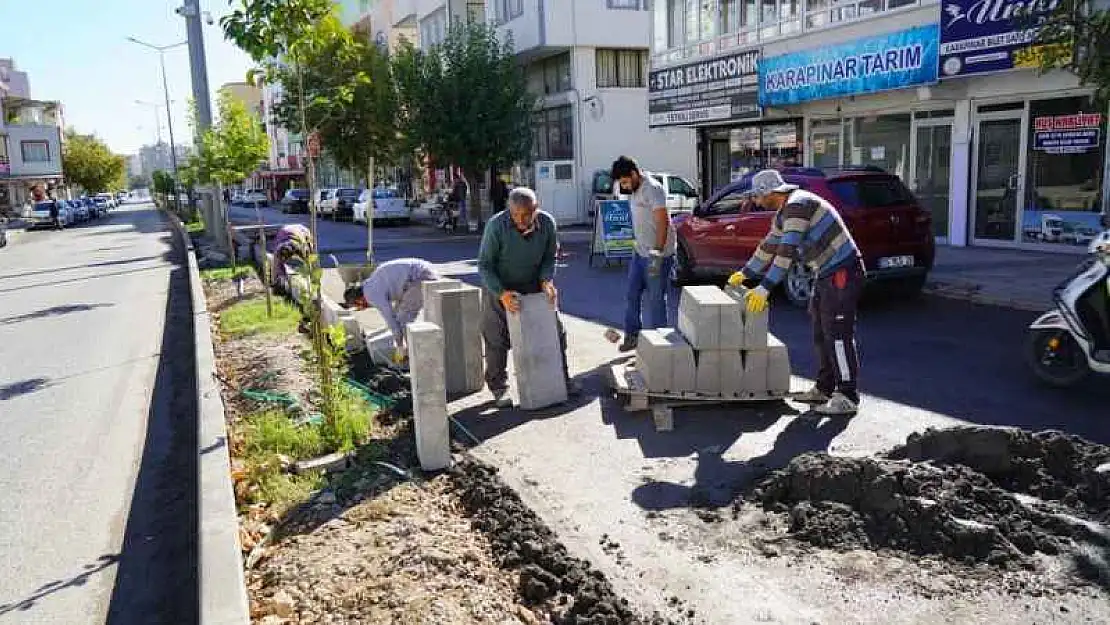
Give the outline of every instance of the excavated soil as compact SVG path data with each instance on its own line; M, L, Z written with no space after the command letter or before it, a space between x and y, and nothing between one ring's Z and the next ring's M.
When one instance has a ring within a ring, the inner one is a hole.
M572 557L551 531L520 499L514 491L500 480L494 468L471 459L465 459L454 467L450 474L463 506L472 517L475 525L489 539L493 553L502 567L519 571L519 592L527 604L534 607L558 625L591 625L654 624L671 623L658 615L646 618L637 615L624 599L618 597L609 581L586 561Z
M757 483L734 507L738 517L745 503L758 502L764 510L786 516L788 536L813 546L843 550L856 549L891 550L917 556L934 556L970 566L985 565L1010 571L1038 571L1048 556L1068 556L1073 563L1068 578L1107 585L1106 563L1098 553L1110 554L1110 531L1103 525L1110 517L1110 448L1055 431L1033 433L1017 430L963 427L912 434L905 443L880 458L847 458L818 453L804 453Z

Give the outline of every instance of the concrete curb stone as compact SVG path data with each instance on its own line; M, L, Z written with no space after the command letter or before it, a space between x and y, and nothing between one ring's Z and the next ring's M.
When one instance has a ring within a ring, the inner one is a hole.
M195 252L184 226L176 216L166 211L168 218L187 251L192 303L193 308L198 418L198 502L199 508L198 549L199 623L206 625L246 625L250 622L249 605L242 564L238 520L230 471L230 459L224 409L216 376L214 348L211 339L210 321Z

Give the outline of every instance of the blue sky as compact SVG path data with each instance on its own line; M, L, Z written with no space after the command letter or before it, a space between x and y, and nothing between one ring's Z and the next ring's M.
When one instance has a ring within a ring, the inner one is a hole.
M183 0L0 0L0 25L4 26L0 44L0 58L13 57L19 70L28 72L32 98L62 101L67 125L85 133L95 133L118 153L131 153L156 139L154 107L135 104L135 100L164 103L157 53L126 40L129 35L156 45L169 45L186 39L185 20L173 12ZM203 27L209 84L213 99L220 84L243 80L252 63L247 55L224 40L217 20L230 9L227 0L201 0L201 8L211 12L217 24ZM191 91L187 46L165 52L175 139L180 143L192 143L187 119L187 104ZM163 139L169 141L164 110L158 108Z

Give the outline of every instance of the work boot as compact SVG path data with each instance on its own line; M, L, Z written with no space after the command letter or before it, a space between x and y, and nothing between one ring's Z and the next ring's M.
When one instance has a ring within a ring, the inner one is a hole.
M635 350L638 345L638 335L630 334L625 337L623 342L618 347L618 351L624 353Z
M824 404L830 400L829 395L816 387L814 387L807 391L791 397L796 401L809 404Z
M817 413L826 416L851 416L856 414L858 409L858 404L839 392L834 392L826 403L816 406L813 410Z
M494 406L499 409L505 409L510 408L514 405L512 399L509 395L507 389L492 391Z

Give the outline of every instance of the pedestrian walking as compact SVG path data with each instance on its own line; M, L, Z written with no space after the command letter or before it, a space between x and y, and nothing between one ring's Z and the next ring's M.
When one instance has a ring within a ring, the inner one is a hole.
M624 325L625 338L618 348L622 353L636 349L640 332L643 327L650 329L668 326L667 314L673 293L669 286L676 248L676 233L666 206L666 191L661 184L650 176L645 176L634 159L622 155L612 165L611 176L625 193L629 193L634 240L634 253L629 262L626 309ZM646 315L642 315L646 295Z
M814 410L823 415L840 416L856 414L859 405L858 384L859 359L855 334L858 302L865 282L865 269L859 249L836 209L823 198L785 182L778 170L763 170L753 176L751 192L754 201L764 209L776 211L770 230L746 265L728 279L731 286L740 287L747 281L760 280L758 285L744 293L747 311L758 313L766 309L770 291L781 282L797 256L814 273L815 280L809 305L814 343L820 360L815 387L796 399L817 405Z
M545 292L551 305L556 308L558 295L554 282L557 235L556 223L551 215L538 209L538 201L532 189L519 187L511 190L507 196L508 209L493 216L485 225L478 255L477 265L485 290L482 309L482 334L485 347L485 381L499 409L513 406L508 394L507 360L510 343L507 315L519 313L519 296ZM581 390L569 377L566 354L566 331L557 315L563 371L569 396L576 396Z
M347 308L364 309L372 306L380 312L392 334L395 346L393 362L400 365L405 359L406 341L406 325L414 321L424 306L422 282L440 279L439 275L428 261L417 258L399 258L376 265L370 276L359 285L348 289L343 296Z

